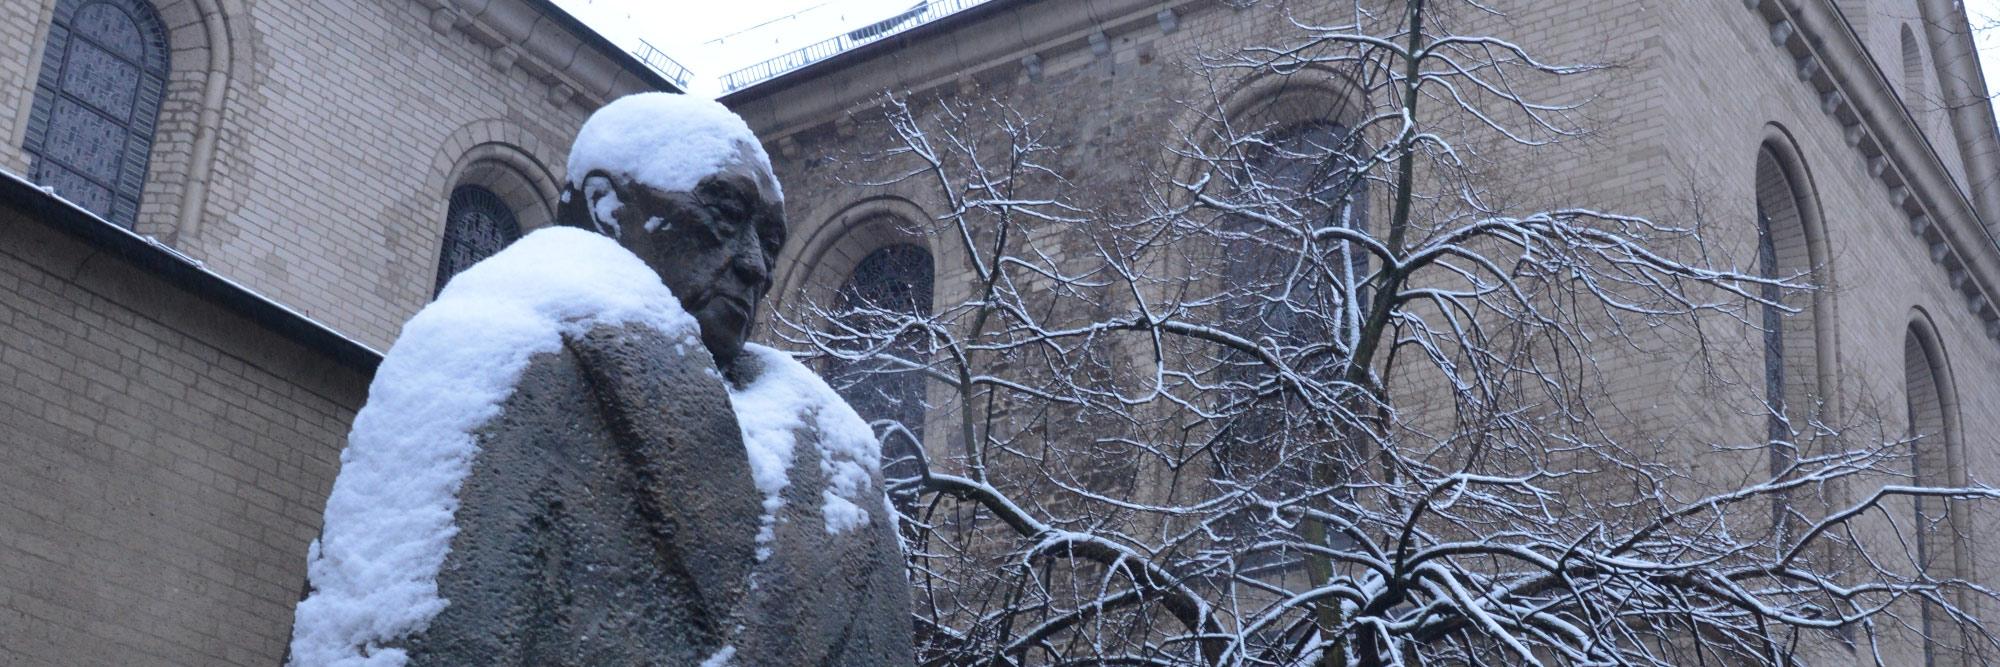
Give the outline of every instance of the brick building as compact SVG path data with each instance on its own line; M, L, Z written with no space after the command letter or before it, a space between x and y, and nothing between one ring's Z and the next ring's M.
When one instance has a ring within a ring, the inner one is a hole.
M380 352L451 271L552 218L565 148L587 113L610 98L678 84L598 38L544 0L32 0L0 4L0 91L0 197L0 655L0 664L276 664L282 655L303 566L345 434ZM1727 215L1750 220L1760 195L1802 203L1786 222L1791 259L1834 287L1815 296L1795 335L1810 352L1793 379L1834 404L1911 404L1905 427L1937 430L1948 481L2000 477L2000 248L2000 143L1962 15L1950 0L1548 1L1511 2L1505 31L1553 59L1615 61L1621 66L1552 96L1593 97L1594 143L1506 184L1523 198L1628 210L1655 208L1692 181ZM1206 91L1189 60L1284 28L1284 8L1315 3L1208 0L993 0L916 26L891 26L850 49L736 90L724 97L763 137L786 185L793 240L780 261L774 308L829 294L871 259L928 250L900 224L934 217L941 203L922 191L872 187L824 157L867 147L882 91L999 100L1062 128L1063 169L1091 191L1117 193L1163 163L1158 148ZM1634 422L1712 421L1718 432L1762 428L1745 419L1713 418L1657 360L1634 360L1619 400L1650 403ZM888 262L906 282L921 272L941 302L968 293L964 268L914 255ZM1241 82L1222 94L1235 104L1320 94L1332 86L1302 80ZM1974 529L1953 566L1989 585L1998 534ZM1990 508L1951 519L1963 526L1991 525Z
M2000 308L2000 142L1964 15L1955 3L1931 0L1749 0L1745 2L1504 2L1489 16L1460 17L1459 32L1488 32L1524 46L1545 62L1614 64L1533 92L1538 102L1578 104L1590 139L1569 148L1511 152L1519 169L1498 170L1481 183L1504 212L1573 206L1653 216L1675 216L1695 196L1716 233L1709 242L1744 254L1760 247L1759 219L1779 270L1806 273L1822 288L1793 304L1774 342L1741 340L1720 355L1755 393L1782 392L1789 424L1877 421L1883 432L1921 434L1916 476L1927 484L1958 484L2000 477ZM1350 105L1340 75L1304 68L1290 75L1255 72L1210 77L1192 63L1300 31L1290 22L1348 26L1358 3L1107 0L987 2L820 60L805 50L756 72L772 78L724 96L771 148L787 190L793 242L780 262L773 308L807 320L801 302L836 303L836 291L882 281L885 252L929 254L916 271L941 303L960 303L977 289L956 235L918 232L952 210L930 178L896 180L908 163L851 159L893 145L882 122L885 92L906 99L920 121L939 120L939 107L1008 109L1007 122L1042 128L1041 142L1058 148L1039 162L1070 180L1066 193L1124 211L1164 174L1183 174L1171 148L1226 109L1285 108L1337 116ZM1595 359L1613 377L1602 390L1628 434L1660 433L1669 442L1757 441L1774 417L1758 414L1759 404L1721 402L1685 355L1618 348ZM1965 537L1930 549L1930 566L1992 586L1995 506L1953 510L1949 524ZM932 423L926 448L935 460L960 453L955 424ZM1690 450L1683 465L1720 478L1738 473ZM1057 258L1089 241L1035 243L1035 253Z
M214 0L31 0L0 4L0 168L0 307L0 589L0 665L276 665L283 657L305 562L346 435L381 353L446 274L551 219L565 151L582 119L605 101L632 92L677 89L677 83L601 39L545 0L293 2Z

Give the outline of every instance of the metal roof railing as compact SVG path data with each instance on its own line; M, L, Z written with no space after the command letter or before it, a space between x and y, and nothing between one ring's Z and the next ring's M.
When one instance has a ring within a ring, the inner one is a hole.
M824 60L861 46L928 23L991 0L925 0L914 5L911 9L878 22L804 47L727 74L720 78L724 93L733 92Z
M640 46L632 51L632 55L648 67L659 73L684 91L687 89L687 83L692 75L691 70L669 56L664 52L641 38Z

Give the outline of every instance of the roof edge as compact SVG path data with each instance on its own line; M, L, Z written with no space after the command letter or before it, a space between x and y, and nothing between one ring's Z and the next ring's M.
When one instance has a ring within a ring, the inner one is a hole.
M91 246L112 253L171 284L248 319L281 336L323 354L344 366L371 377L382 360L383 353L340 333L329 326L208 269L196 261L150 237L140 235L112 223L12 173L0 169L0 205L15 208L30 217Z
M584 43L618 64L629 72L664 91L684 94L687 92L656 70L642 62L637 56L618 46L550 0L521 0L576 36Z
M955 13L876 40L723 95L716 99L723 105L731 107L776 94L796 84L903 47L912 42L924 40L959 28L964 24L978 21L1005 10L1040 1L1036 0L991 0Z

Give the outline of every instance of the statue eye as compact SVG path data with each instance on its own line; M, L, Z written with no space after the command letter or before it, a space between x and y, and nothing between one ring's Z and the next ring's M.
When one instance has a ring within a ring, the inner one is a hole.
M726 189L717 196L708 198L712 210L722 217L734 219L741 219L749 215L750 206L740 192L733 189Z
M740 209L727 200L714 200L709 203L709 209L719 217L726 218L735 218L740 216Z
M765 254L769 257L774 258L781 252L784 240L782 232L773 233L767 230L760 230L759 234L761 243Z

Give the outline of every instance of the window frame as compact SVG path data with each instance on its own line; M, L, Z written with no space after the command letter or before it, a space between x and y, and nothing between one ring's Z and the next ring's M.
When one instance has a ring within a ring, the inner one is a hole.
M148 174L170 71L168 30L153 6L143 0L58 0L48 26L48 32L22 147L30 160L29 180L54 187L52 168L104 192L101 203L75 192L57 194L119 226L131 228L136 222ZM131 69L130 113L121 119L71 86L80 47L88 47ZM86 114L116 128L119 146L95 146L96 151L116 151L109 179L51 153L52 148L62 151L58 127L70 114ZM77 30L78 15L94 7L108 7L129 19L139 43L130 46L136 57Z
M435 285L433 299L459 273L519 240L522 234L518 213L497 193L482 184L464 183L454 188L448 204L445 223L440 238ZM488 221L498 228L494 231L500 239L499 245L484 252L477 248L466 248L467 244L475 241L465 236L471 232L468 216L483 213ZM463 263L458 266L451 266L456 261Z

